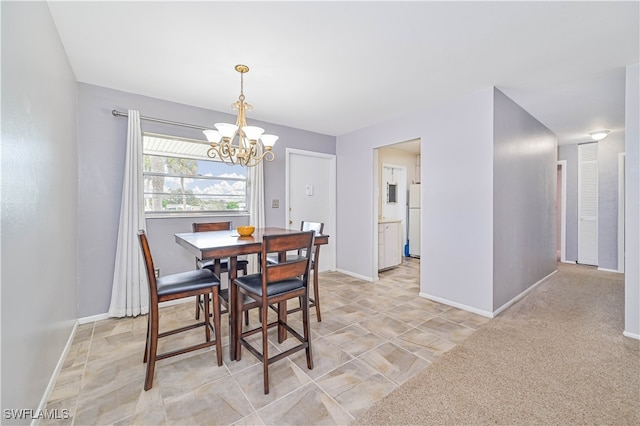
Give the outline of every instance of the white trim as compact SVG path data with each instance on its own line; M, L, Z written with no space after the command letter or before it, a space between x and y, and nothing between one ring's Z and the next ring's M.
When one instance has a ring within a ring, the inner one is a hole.
M375 280L370 277L359 274L339 268L335 271L355 278L370 282L374 282ZM376 276L377 278L377 273Z
M493 315L496 316L521 299L546 280L559 271L555 270L553 272L544 277L540 280L509 301L504 304L493 312Z
M91 316L83 317L78 319L78 322L80 325L104 320L112 318L117 319L127 317L111 317L108 313L104 313ZM159 308L167 307L184 303L194 303L195 300L195 296L191 297L167 301L159 303ZM148 315L146 314L140 314L143 315Z
M625 269L625 189L625 159L626 161L625 153L619 153L618 156L618 236L617 240L618 244L618 255L617 272L624 273Z
M560 261L566 264L566 219L567 205L566 207L567 199L566 187L567 181L567 160L561 160L556 163L561 166L562 192L561 229L557 232L561 232L561 254Z
M74 324L69 337L51 377L38 407L37 412L43 412L51 395L60 372L63 366L71 347L79 324L80 323L76 320ZM31 425L35 426L39 424L40 418L38 417L32 420Z
M640 340L640 334L631 333L626 331L624 331L623 334L624 336L638 340Z
M482 310L445 299L435 296L434 296L421 292L418 294L422 297L441 303L458 308L474 313L490 318L494 318L516 302L521 299L546 280L559 271L555 270L528 288L527 289L504 304L499 308L492 312Z
M420 292L419 296L433 301L457 308L467 311L489 318L493 318L495 316L491 312L482 310L469 306L455 302L446 299L431 295L426 293Z
M373 172L373 191L371 211L372 217L372 261L371 282L379 281L378 272L378 266L379 252L378 248L379 240L379 232L378 221L380 216L380 212L378 207L380 203L379 199L381 191L379 184L380 179L379 172L379 148L373 148L373 162L372 166Z
M615 269L611 269L598 267L597 270L599 271L608 272L619 273L623 273Z
M78 319L78 323L81 325L94 322L105 320L110 318L108 313L102 313L104 314L99 314L91 316L83 317Z
M329 237L334 239L335 243L329 245L330 255L328 270L335 270L337 265L337 238L330 233L337 233L337 176L336 155L318 152L304 150L291 148L286 148L285 173L285 228L288 228L288 214L290 207L289 191L290 169L290 158L291 154L326 159L330 160L330 171L329 169L330 182L328 182L329 190L329 197L331 201L329 208L329 215L332 222L330 225L332 229L328 230ZM325 231L328 225L325 224Z

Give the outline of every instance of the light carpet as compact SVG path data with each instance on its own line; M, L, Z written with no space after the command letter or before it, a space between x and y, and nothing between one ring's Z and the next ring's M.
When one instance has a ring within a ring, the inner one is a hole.
M527 424L544 425L588 424L611 425L640 425L640 341L622 336L624 328L624 275L599 271L592 267L559 264L557 272L523 298L431 365L422 373L386 397L353 423L360 425L428 425Z

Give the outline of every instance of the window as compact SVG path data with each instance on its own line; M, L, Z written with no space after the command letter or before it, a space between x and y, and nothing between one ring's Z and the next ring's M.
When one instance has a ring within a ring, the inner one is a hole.
M247 170L241 166L231 166L220 161L209 158L206 153L210 145L205 141L147 133L143 135L143 167L145 212L158 213L183 212L247 212Z

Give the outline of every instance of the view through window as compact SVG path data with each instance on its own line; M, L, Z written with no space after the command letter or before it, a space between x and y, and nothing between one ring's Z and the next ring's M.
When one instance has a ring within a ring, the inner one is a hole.
M146 133L143 136L143 167L145 212L169 213L174 212L212 212L247 211L247 172L244 166L232 166L209 158L206 153L210 145L205 141Z

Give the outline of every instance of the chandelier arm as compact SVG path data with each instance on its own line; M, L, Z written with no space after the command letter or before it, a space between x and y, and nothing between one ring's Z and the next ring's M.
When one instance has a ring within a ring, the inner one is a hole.
M263 159L270 162L274 160L275 156L273 152L271 151L264 151L260 156L255 158L252 162L245 164L248 167L254 167L258 165Z
M246 111L252 111L252 106L245 101L244 88L244 73L249 71L249 66L238 64L234 69L241 74L240 89L240 94L237 101L231 106L238 111L236 122L237 130L233 136L229 137L230 133L223 137L222 142L211 142L211 148L207 150L207 155L211 158L217 158L222 162L229 165L234 165L238 164L243 166L252 167L258 164L264 159L272 162L275 156L271 149L278 136L269 135L269 147L257 141L264 130L253 126L249 135L256 140L249 140L244 129L247 125L246 118ZM215 126L222 132L220 127L225 123L220 123ZM234 144L237 137L237 145ZM255 132L259 129L259 133Z

